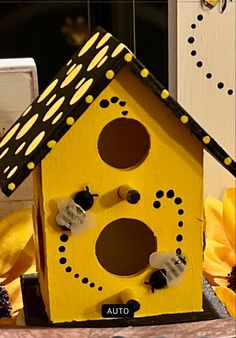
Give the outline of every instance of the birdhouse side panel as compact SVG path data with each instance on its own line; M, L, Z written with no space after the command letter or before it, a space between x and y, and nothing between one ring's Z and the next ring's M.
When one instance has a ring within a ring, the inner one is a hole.
M71 118L71 128L42 162L42 186L46 252L46 263L49 298L49 312L53 322L94 319L101 319L101 304L121 304L134 299L139 308L135 313L135 318L162 314L198 311L202 309L202 146L184 125L180 124L160 99L134 75L128 68L124 68L109 85L92 103L75 124ZM150 257L154 252L156 257L153 264L149 264ZM176 254L180 261L171 261Z
M33 192L34 198L33 211L34 233L35 244L36 264L36 268L40 284L40 291L42 295L45 304L45 308L48 310L49 309L48 286L46 258L47 249L46 247L45 234L44 215L43 206L42 181L41 176L41 164L38 164L36 168L34 169L33 174Z

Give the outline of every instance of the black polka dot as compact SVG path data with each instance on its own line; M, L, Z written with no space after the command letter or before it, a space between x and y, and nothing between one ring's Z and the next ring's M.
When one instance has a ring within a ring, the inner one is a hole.
M153 207L157 209L160 208L161 204L159 201L155 201L153 204Z
M66 234L64 234L60 236L60 240L63 242L67 242L68 240L68 235Z
M229 89L227 93L229 94L227 95L232 95L233 94L233 90L231 89Z
M181 221L179 221L178 224L179 227L182 227L183 226L183 222Z
M166 196L167 194L167 198L173 198L174 196L174 191L172 190L168 190Z
M184 214L184 210L183 209L179 209L178 212L179 216L180 215Z
M194 37L192 37L192 36L188 38L188 43L192 44L192 42L193 44L195 40Z
M64 257L61 257L59 260L60 264L65 264L67 261L68 260Z
M156 192L156 197L158 198L162 198L164 196L164 192L161 190L160 190Z
M93 283L90 283L90 287L92 288L95 287L95 283L91 282Z
M107 108L109 105L109 101L105 99L104 99L100 101L100 106L103 108Z
M67 249L63 246L61 246L58 248L59 252L63 252Z
M119 104L122 108L123 107L126 105L126 102L124 101L120 101Z
M221 89L224 87L224 83L223 82L219 82L217 85L218 88Z
M67 266L65 270L65 271L69 273L70 271L71 273L72 269L70 266Z
M180 242L183 240L183 237L180 233L179 235L177 235L176 239L179 243Z
M124 111L122 111L122 115L126 116L128 113L128 111L126 110Z
M207 73L206 76L207 79L211 79L212 78L212 74L211 73Z
M178 205L182 203L182 199L180 197L176 197L174 201L174 203Z
M98 291L102 291L103 288L100 286L99 288L98 286Z
M79 274L77 272L75 275L74 273L74 278L79 278Z
M196 24L192 24L191 27L193 29L195 29L196 28Z
M119 98L118 100L118 97L112 97L110 101L112 102L110 103L114 103L118 102Z
M179 255L182 253L182 250L179 248L176 249L176 254Z
M82 283L85 284L89 283L88 282L88 277L87 279L86 277L82 279Z
M202 61L198 61L196 64L197 67L200 68L201 68L203 64Z
M197 16L197 20L200 21L204 20L203 19L203 14L202 16L201 14Z
M197 54L196 50L192 50L191 53L192 56L195 56Z

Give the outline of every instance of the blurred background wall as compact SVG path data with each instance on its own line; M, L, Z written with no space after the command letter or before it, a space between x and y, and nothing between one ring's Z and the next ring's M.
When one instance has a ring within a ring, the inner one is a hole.
M33 57L38 68L39 90L42 90L73 53L80 48L91 32L99 25L128 45L131 50L136 52L137 56L166 87L168 82L168 0L154 1L117 1L83 1L73 2L67 1L63 2L53 1L38 2L34 1L20 3L0 2L0 58Z

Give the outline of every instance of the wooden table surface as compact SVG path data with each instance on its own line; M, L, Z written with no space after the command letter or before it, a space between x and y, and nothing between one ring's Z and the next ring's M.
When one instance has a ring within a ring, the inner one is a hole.
M151 337L156 338L182 338L180 337L195 338L232 338L236 337L236 318L228 318L226 319L221 319L189 323L140 327L112 328L17 328L19 329L12 328L0 329L0 338L44 338L46 337L55 338L99 338L147 338Z

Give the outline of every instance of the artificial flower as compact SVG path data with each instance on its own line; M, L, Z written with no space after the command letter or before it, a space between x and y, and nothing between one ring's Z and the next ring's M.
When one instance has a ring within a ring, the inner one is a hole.
M12 309L11 314L11 318L0 318L0 325L16 325L17 317L20 311L23 307L20 283L20 275L27 273L31 273L35 272L35 258L33 236L32 208L24 208L10 214L0 221L0 283L8 293L10 302Z
M203 265L204 275L212 286L217 296L225 306L230 315L236 317L236 256L235 252L236 246L235 240L236 230L235 222L236 222L235 198L236 192L236 188L230 188L225 191L223 202L211 196L208 196L205 201L205 216L206 226L205 230L206 240L206 245L204 253L204 260Z

